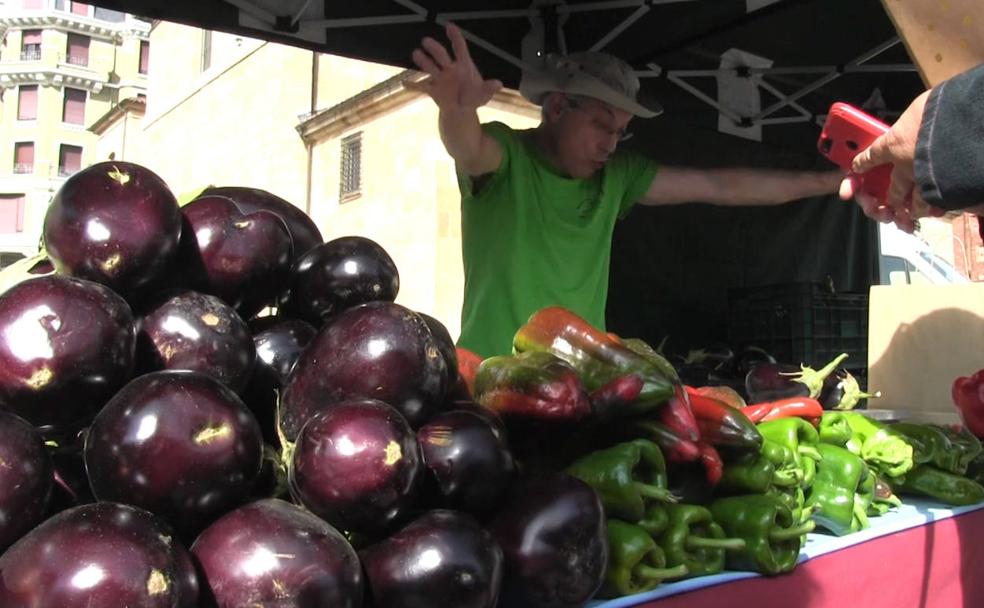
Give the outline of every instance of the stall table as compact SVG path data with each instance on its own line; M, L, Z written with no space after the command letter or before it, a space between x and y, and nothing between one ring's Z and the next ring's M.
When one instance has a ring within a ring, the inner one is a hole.
M776 577L767 577L747 572L730 572L665 584L650 592L592 604L590 608L719 608L723 606L766 608L831 608L845 606L862 606L866 608L984 608L984 503L966 507L947 508L935 503L904 497L907 503L893 513L871 518L870 529L841 537L810 533L794 572Z

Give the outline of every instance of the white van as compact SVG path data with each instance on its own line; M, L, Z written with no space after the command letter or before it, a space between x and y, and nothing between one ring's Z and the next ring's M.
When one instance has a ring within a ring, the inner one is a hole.
M914 234L908 234L900 230L893 224L879 224L879 258L880 284L885 285L918 284L936 284L969 283L969 279L960 273L948 262L934 253L926 241Z

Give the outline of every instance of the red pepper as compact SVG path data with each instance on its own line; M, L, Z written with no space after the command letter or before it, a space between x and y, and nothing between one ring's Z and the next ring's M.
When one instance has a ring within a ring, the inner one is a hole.
M762 444L762 437L755 425L747 416L737 409L730 407L722 401L701 393L697 389L687 386L686 390L689 396L691 410L697 422L701 437L711 444L718 445L724 445L758 451Z
M677 463L697 461L701 454L700 449L697 443L680 437L669 428L659 423L649 420L638 420L633 423L633 427L642 437L653 441L659 445L667 461Z
M801 417L809 420L818 419L823 415L823 409L818 400L807 397L792 397L748 406L741 410L752 422L757 423L765 421L791 417Z
M678 389L674 390L674 396L663 406L658 411L659 421L677 434L681 438L694 442L698 441L701 435L697 420L693 411L686 391Z
M469 395L474 395L474 380L479 366L483 359L481 356L463 347L456 347L456 351L459 376L464 383L468 390Z
M594 412L603 415L606 408L632 403L640 394L644 385L642 377L637 374L628 374L619 377L590 393L590 401Z
M984 437L984 368L967 377L959 377L954 380L951 391L952 399L958 410L964 424L976 437Z
M723 462L721 457L715 447L711 444L705 441L701 441L697 443L700 455L700 459L705 468L706 474L706 478L710 485L715 486L721 480L723 473Z

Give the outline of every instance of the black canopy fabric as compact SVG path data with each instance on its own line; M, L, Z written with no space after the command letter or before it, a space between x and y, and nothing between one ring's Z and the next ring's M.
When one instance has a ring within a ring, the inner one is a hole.
M632 123L636 135L628 144L665 163L698 166L740 165L795 169L833 168L817 154L815 146L823 116L833 101L848 101L891 120L924 87L879 0L363 0L355 3L324 0L92 0L95 5L140 15L257 37L349 57L412 68L409 55L425 34L443 39L441 24L451 20L463 28L482 73L516 87L523 66L535 62L538 53L591 49L608 51L628 61L640 74L645 94L660 101L667 112L660 118ZM615 232L609 313L609 329L657 342L668 334L675 349L681 350L727 336L727 288L770 283L831 280L841 291L864 291L877 277L875 228L853 205L826 197L774 208L730 209L697 204L664 209L639 208ZM759 103L750 109L730 99L721 76L752 83ZM723 68L721 59L732 48L765 61ZM729 124L754 129L753 137L722 134Z

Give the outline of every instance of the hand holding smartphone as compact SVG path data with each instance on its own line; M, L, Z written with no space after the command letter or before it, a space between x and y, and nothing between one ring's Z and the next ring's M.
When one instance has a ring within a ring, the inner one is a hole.
M889 126L864 112L846 103L838 102L831 106L818 142L818 151L846 172L851 173L851 163L856 155L871 145L877 138L888 130ZM862 182L861 190L874 198L883 206L886 201L893 165L886 164L877 167L868 172L858 175Z

